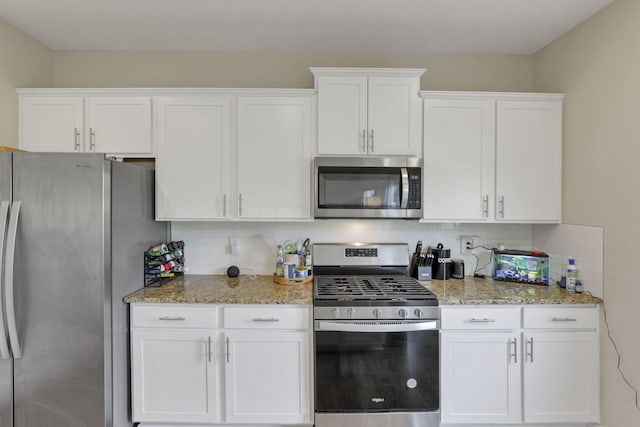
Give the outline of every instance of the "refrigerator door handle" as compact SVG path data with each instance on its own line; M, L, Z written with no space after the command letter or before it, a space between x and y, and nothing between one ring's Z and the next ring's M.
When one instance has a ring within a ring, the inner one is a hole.
M5 301L7 325L12 352L14 359L18 359L22 357L17 331L14 301L14 279L13 281L14 271L15 246L17 234L18 220L21 205L21 201L16 201L12 204L9 222L9 229L7 235L7 244L5 258Z
M0 284L1 286L4 266L2 262L4 248L5 246L6 229L10 203L9 201L2 201L0 204ZM12 356L9 351L5 325L5 310L3 305L2 296L3 292L0 286L0 359L8 359Z

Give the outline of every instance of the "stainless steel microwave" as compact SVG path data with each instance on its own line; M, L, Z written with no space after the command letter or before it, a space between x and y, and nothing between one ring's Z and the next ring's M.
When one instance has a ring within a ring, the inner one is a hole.
M319 218L422 218L422 161L416 158L400 157L315 157L314 162L314 217Z

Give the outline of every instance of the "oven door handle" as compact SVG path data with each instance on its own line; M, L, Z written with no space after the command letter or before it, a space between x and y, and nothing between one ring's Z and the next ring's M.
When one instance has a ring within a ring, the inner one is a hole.
M439 330L439 323L436 319L431 321L419 322L374 322L370 323L364 322L315 321L315 331L361 332L404 332L428 330Z

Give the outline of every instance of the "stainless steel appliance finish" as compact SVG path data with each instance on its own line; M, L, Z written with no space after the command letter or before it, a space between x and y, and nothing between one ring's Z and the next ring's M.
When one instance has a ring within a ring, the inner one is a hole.
M314 318L316 386L315 399L315 427L396 427L439 427L439 317L436 297L408 274L409 253L407 244L316 244L313 249L314 259Z
M153 221L153 171L149 168L105 160L101 154L0 153L0 269L3 298L0 321L7 326L0 328L0 426L5 427L92 427L129 426L127 307L122 301L123 297L142 285L142 253L151 245L167 238L166 223Z
M405 219L422 217L422 159L407 157L315 157L314 162L314 217L319 218L390 218Z

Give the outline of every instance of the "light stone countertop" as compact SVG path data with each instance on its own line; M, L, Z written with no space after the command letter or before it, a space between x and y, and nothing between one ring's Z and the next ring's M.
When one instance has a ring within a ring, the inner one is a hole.
M528 304L565 304L569 305L580 304L599 304L603 302L600 298L594 297L587 293L578 293L564 289L555 284L549 285L538 285L499 281L495 281L491 278L479 279L470 277L463 279L449 279L445 281L437 280L420 282L437 296L440 305L484 305L507 304L521 305Z
M274 283L272 276L261 275L257 276L242 275L236 278L230 278L224 275L185 275L172 280L159 287L145 287L130 294L123 299L125 303L175 303L198 304L279 304L312 305L312 282L301 284L297 283L284 285Z
M123 299L127 303L175 303L198 304L290 304L311 305L313 301L313 283L280 285L273 282L272 276L266 275L252 276L242 275L237 278L229 278L223 275L185 275L166 283L160 287L145 287L130 294ZM542 304L601 304L602 300L587 293L577 293L561 288L556 285L534 285L497 281L490 278L482 279L467 277L463 279L436 280L420 282L436 295L441 306L449 305Z

